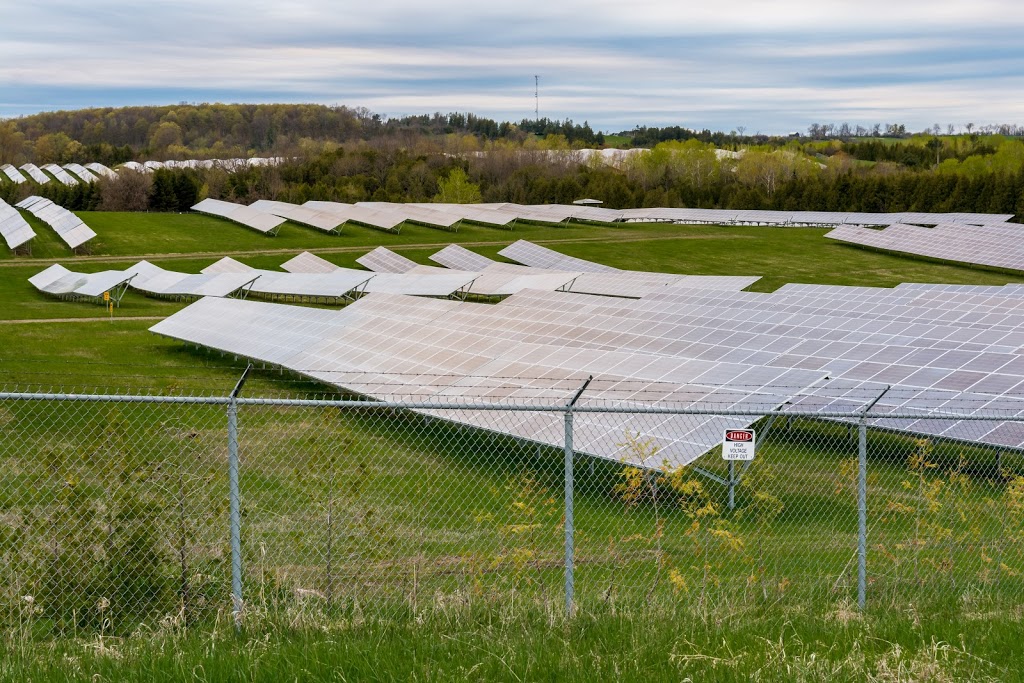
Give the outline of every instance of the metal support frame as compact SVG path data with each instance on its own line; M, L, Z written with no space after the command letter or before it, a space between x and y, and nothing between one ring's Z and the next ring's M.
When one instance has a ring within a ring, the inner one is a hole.
M240 490L239 481L239 454L238 450L237 399L253 367L250 362L230 394L227 414L228 420L228 451L230 530L233 617L236 629L240 629L242 624L243 610L241 542Z

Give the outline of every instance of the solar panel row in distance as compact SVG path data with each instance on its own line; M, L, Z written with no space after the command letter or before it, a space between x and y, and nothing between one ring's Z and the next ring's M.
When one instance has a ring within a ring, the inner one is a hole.
M0 168L9 180L17 184L25 183L27 179L21 172L11 164L3 164Z
M110 168L98 162L91 162L85 165L85 167L94 173L98 175L113 179L117 177L117 174Z
M38 196L31 196L15 205L19 208L26 209L38 218L49 225L70 248L77 249L92 239L96 237L96 233L74 214L49 200Z
M34 231L19 212L0 198L0 233L11 250L25 249L32 239L36 236Z
M383 202L358 202L354 206L393 213L402 217L404 221L420 224L425 226L453 231L457 231L458 225L462 220L459 216L436 209L430 205Z
M98 176L88 169L77 163L69 163L64 165L64 169L72 174L79 179L85 182L90 183L94 182L98 180Z
M931 228L905 224L896 224L880 230L851 227L842 227L829 232L826 237L848 243L949 261L1024 271L1024 226L1013 224L990 224L981 226L965 223L955 224L941 224Z
M253 229L263 234L274 235L286 219L242 205L215 199L207 198L192 206L192 210L202 213L227 219Z
M45 184L50 182L50 177L44 173L35 165L31 163L26 163L21 166L20 169L26 172L32 180L40 184Z
M312 227L325 232L338 232L345 221L335 214L285 202L266 200L258 200L249 205L252 209L277 216L291 221L295 223Z
M311 200L304 203L303 207L331 214L344 223L352 222L372 228L398 234L406 218L401 214L390 210L359 206L337 202Z
M59 182L64 185L69 186L79 185L79 181L69 174L65 169L58 165L53 163L44 164L41 168L51 174Z

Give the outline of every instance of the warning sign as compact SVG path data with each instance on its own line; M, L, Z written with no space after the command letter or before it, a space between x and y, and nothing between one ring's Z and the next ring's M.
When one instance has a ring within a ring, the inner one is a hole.
M103 300L105 301L109 301L110 299L110 293L109 291L105 291L104 293L103 291Z
M731 461L750 461L754 459L755 447L755 431L751 429L729 429L724 432L722 448L722 456L724 460Z

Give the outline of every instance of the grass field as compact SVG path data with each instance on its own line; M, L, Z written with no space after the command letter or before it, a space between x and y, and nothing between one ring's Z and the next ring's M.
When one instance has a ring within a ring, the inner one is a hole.
M1020 606L1024 522L995 472L994 453L952 446L932 455L937 471L916 476L906 465L921 446L909 439L872 433L870 609L860 614L850 580L856 540L856 510L849 465L856 448L843 426L802 423L770 433L764 471L753 470L737 513L724 512L723 490L709 485L706 494L719 511L697 530L685 496L662 508L645 499L628 505L620 465L582 469L578 486L579 615L566 620L560 604L560 454L401 415L327 414L301 409L249 409L240 416L246 463L245 558L252 612L240 636L231 628L224 595L223 409L10 404L0 406L0 562L5 630L0 680L581 680L988 680L1018 680L1024 612ZM72 256L41 227L32 258L0 255L0 385L225 395L241 373L242 361L189 348L147 332L149 325L185 305L128 293L111 321L101 306L52 300L36 293L25 279L53 262L84 271L123 267L145 257L169 268L193 272L224 255L270 269L307 248L345 267L374 246L385 245L419 262L452 241L489 256L520 237L620 268L697 274L762 275L752 290L770 291L787 282L888 286L907 281L1001 284L1022 278L857 249L826 240L822 229L650 225L466 228L455 234L408 225L397 235L356 228L334 237L289 224L274 238L201 215L81 214L100 236L91 256ZM61 542L85 558L97 524L152 534L160 563L137 568L152 584L122 585L110 569L68 558L80 571L53 575L45 561L57 546L52 519L76 520L83 540L67 537ZM309 394L326 388L269 370L256 371L245 395ZM173 611L179 551L187 547L189 594L210 599L185 623ZM96 600L123 591L157 591L149 612L96 614ZM951 492L961 455L969 461L969 486L928 506L936 481ZM73 609L26 609L23 595L48 591ZM941 534L960 518L974 521L954 542ZM327 522L327 509L342 511L340 527ZM991 570L992 550L1007 569Z

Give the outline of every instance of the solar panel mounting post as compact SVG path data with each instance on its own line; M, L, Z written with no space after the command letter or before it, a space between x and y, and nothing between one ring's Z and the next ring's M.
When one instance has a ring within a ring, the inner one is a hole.
M573 408L594 377L590 375L567 405L564 417L565 428L564 453L565 480L564 487L565 522L565 603L567 616L572 616L574 611L574 509L573 505L574 487L573 415Z
M242 593L242 576L240 530L240 505L237 421L237 399L253 367L252 363L249 363L229 396L228 415L229 493L230 521L230 531L233 617L236 630L241 628L243 604Z

